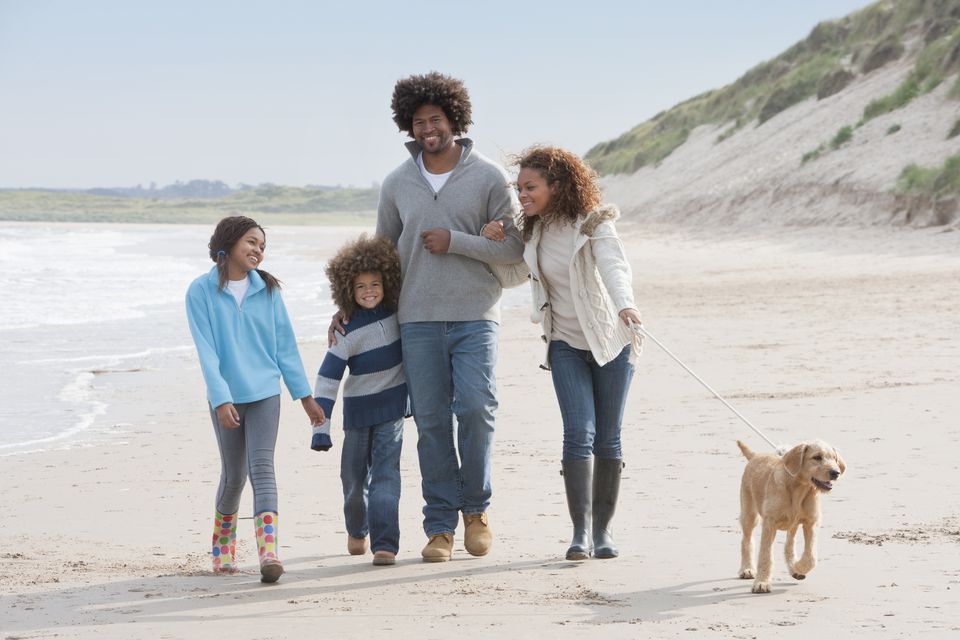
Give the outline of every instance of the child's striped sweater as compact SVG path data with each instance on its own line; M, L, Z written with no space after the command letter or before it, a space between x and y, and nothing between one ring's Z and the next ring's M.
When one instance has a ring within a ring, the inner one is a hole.
M386 312L381 305L371 310L362 309L356 312L345 327L347 335L337 336L337 343L328 350L317 375L314 392L315 398L328 418L323 430L328 434L331 415L345 370L350 368L343 392L343 425L345 429L364 428L384 423L407 415L407 390L403 368L399 326L395 312Z

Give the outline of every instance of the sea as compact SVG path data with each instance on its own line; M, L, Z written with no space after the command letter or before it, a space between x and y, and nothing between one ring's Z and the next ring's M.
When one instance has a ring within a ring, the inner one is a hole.
M96 444L112 426L103 421L110 400L93 385L96 376L106 372L170 369L188 371L202 384L184 310L184 294L190 282L213 266L206 252L212 225L117 225L54 223L7 223L0 228L0 342L0 457L59 448ZM326 329L335 308L331 301L317 240L325 235L322 228L268 227L264 268L282 279L284 299L300 343L325 343ZM512 307L530 304L526 286L504 292L504 306ZM309 376L314 363L306 363Z
M106 426L97 422L108 409L106 400L94 393L94 377L103 372L196 367L196 356L185 318L184 295L190 282L213 266L206 249L212 226L82 225L57 223L0 226L0 363L0 385L4 399L0 406L0 456L94 442ZM303 235L287 229L279 233L269 232L264 268L281 277L285 301L300 340L321 340L334 310L327 290L322 261L309 256L310 247ZM272 255L270 243L290 245Z

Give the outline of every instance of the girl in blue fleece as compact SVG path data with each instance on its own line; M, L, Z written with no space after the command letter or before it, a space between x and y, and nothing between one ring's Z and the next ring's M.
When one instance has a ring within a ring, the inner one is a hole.
M293 330L279 291L280 282L259 267L265 251L265 230L253 220L242 215L221 219L209 241L209 254L216 266L190 284L186 297L187 316L207 388L207 396L222 463L217 495L212 548L214 572L235 572L235 542L240 496L249 474L253 489L256 536L262 582L275 582L283 572L277 545L278 507L274 465L274 453L279 421L281 375L291 395L300 400L313 426L325 422L323 410L315 403L299 354Z
M341 465L348 552L352 555L366 554L368 532L375 565L393 565L399 548L399 530L398 509L401 485L399 465L402 443L404 417L408 414L407 387L403 368L399 326L396 313L401 285L399 258L395 245L387 238L362 236L344 247L328 262L326 269L333 300L349 320L345 333L328 351L319 370L315 385L316 399L327 416L331 414L345 370L351 371L343 390L344 438ZM314 429L313 449L329 448L329 423Z

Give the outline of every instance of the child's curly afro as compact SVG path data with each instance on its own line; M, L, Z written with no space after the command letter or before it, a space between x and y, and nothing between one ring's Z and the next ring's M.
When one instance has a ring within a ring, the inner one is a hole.
M364 273L377 272L381 275L384 293L383 306L390 311L396 310L398 305L401 283L399 256L396 248L390 240L381 236L369 237L363 233L358 239L343 246L333 258L328 261L325 271L330 283L332 298L341 311L351 317L358 309L354 294L354 282L356 277Z
M395 86L391 104L393 119L400 130L413 137L412 119L416 109L425 104L436 105L442 109L451 124L453 134L457 136L464 134L473 123L471 119L472 109L468 91L461 80L434 71L424 75L415 75L399 80Z

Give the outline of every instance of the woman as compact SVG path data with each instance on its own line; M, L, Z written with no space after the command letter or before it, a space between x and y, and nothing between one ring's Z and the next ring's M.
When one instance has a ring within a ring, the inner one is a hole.
M632 295L632 273L613 222L620 216L616 206L602 205L597 176L578 156L557 147L538 146L528 149L519 158L518 194L523 211L524 264L513 266L513 277L529 272L534 304L533 321L541 323L548 348L543 368L551 371L564 425L562 471L574 533L566 559L611 558L619 556L609 529L618 498L622 466L621 425L626 396L633 373L633 354L639 354L640 343L630 326L641 321ZM480 233L496 241L504 237L499 221L485 225ZM491 266L503 281L512 279L501 267Z

